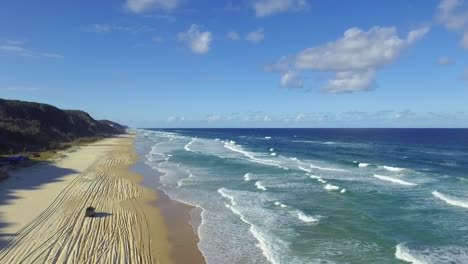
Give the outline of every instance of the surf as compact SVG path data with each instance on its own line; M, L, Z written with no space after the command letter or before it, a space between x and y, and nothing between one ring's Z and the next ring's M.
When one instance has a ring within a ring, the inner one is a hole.
M468 208L468 200L463 200L457 197L456 197L449 195L444 194L437 191L433 191L432 194L437 198L445 202L450 205L464 208Z
M399 179L387 176L376 174L374 174L374 177L379 179L382 180L407 186L416 186L417 184L406 181Z

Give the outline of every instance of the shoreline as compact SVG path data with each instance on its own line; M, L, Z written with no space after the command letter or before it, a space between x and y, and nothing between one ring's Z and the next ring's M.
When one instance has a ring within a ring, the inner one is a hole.
M159 180L164 174L157 170L153 169L140 158L131 168L131 169L144 177L140 182L141 185L157 193L158 199L150 202L150 205L157 207L160 211L168 230L168 237L171 248L171 257L175 264L184 264L188 263L195 264L206 264L205 258L198 247L199 239L198 235L192 222L192 214L197 207L178 201L172 199L162 190L158 188L160 185ZM136 153L143 156L143 153Z
M134 144L135 136L127 134L119 137L107 138L71 151L63 151L65 157L26 168L22 168L11 172L11 177L0 183L0 262L11 263L25 262L30 263L148 263L174 263L170 255L171 245L168 239L168 231L159 208L150 204L158 200L158 193L141 185L143 177L129 169L137 160ZM84 208L93 205L97 212L94 218L84 217Z

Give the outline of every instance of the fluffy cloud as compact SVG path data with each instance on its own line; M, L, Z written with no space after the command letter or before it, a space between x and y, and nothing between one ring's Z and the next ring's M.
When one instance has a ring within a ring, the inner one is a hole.
M231 31L227 33L227 38L231 40L238 40L240 37L238 33L234 31Z
M260 28L255 31L253 31L247 34L246 39L246 40L251 42L254 43L259 43L264 40L265 37L264 32L262 28Z
M375 85L374 81L375 75L375 70L365 70L363 71L341 71L336 73L334 77L329 80L327 85L324 89L325 92L332 93L343 93L360 91L372 89Z
M301 11L309 9L309 3L305 0L252 0L252 6L255 11L257 17L264 17L279 13L286 12L294 12Z
M325 92L335 93L356 92L372 89L375 84L376 71L381 68L389 64L399 57L403 49L411 45L428 33L429 28L425 27L410 31L405 38L398 37L396 28L392 27L374 27L366 31L356 28L350 28L344 32L343 37L319 46L308 48L291 57L282 57L277 64L269 67L281 72L292 69L297 71L304 70L309 70L333 73L333 77L329 79L327 84L324 88Z
M303 88L304 82L302 77L295 72L291 71L286 71L288 72L283 73L281 77L280 83L281 87L290 88Z
M178 36L179 40L187 43L189 47L194 53L199 54L204 54L208 52L210 48L210 46L212 39L212 33L208 31L202 31L198 25L192 24L189 29L185 32L179 33Z
M167 10L167 11L175 9L179 4L179 0L126 0L125 4L125 8L130 11L137 14L146 12L152 10L158 9Z
M464 5L463 1L457 0L441 0L437 8L437 20L449 30L459 32L463 34L462 39L460 43L463 48L468 49L468 9L466 5Z

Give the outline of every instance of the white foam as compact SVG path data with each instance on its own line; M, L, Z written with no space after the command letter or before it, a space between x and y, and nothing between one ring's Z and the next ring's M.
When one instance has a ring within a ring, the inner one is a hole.
M324 188L325 190L330 191L336 191L340 189L340 187L330 184L326 184Z
M400 172L406 169L402 168L389 166L379 166L379 167L392 172Z
M312 173L312 171L311 170L306 168L302 166L298 166L299 169L308 173Z
M287 206L277 201L275 202L274 203L274 204L281 207L282 208L286 208Z
M358 163L358 167L360 167L361 168L370 166L370 164L368 163Z
M319 219L313 216L308 215L303 212L298 210L297 215L298 219L306 223L318 224L319 223Z
M253 174L249 173L246 173L244 176L244 181L250 181L251 179L251 175Z
M193 152L193 150L189 148L191 144L192 144L197 140L196 138L192 138L192 140L185 145L184 148L186 151L190 151Z
M225 142L224 147L234 152L240 153L244 155L245 157L249 158L249 160L260 164L278 167L280 168L287 169L286 167L282 166L276 162L272 160L262 159L257 158L251 153L242 149L242 147L235 144L236 143L232 141L230 142Z
M178 181L177 184L177 188L179 188L185 185L187 181L188 181L194 177L195 176L191 173L189 172L191 171L187 171L189 174L190 175L186 178L184 178Z
M268 189L259 181L258 181L254 183L256 184L254 185L258 188L257 189L265 191Z
M403 185L409 186L413 186L417 185L417 184L409 182L399 179L387 176L376 174L374 174L374 177L382 180L391 182Z
M266 136L263 138L267 139L271 139L271 137L270 136Z
M257 246L261 249L262 253L269 262L273 264L280 264L279 258L276 254L275 247L268 242L271 241L262 234L258 229L258 228L245 218L245 216L238 210L234 207L236 203L233 196L227 194L225 188L221 188L217 190L222 196L229 199L231 203L231 205L229 208L233 213L239 216L242 221L250 226L249 229L255 239L259 242Z
M442 200L448 204L455 206L464 208L468 208L468 200L463 200L457 197L456 197L449 195L444 194L437 191L433 191L432 193L433 195L441 200Z
M269 154L272 156L277 156L277 153L273 152Z
M422 261L415 256L406 248L404 243L401 243L396 246L395 258L414 264L426 264L426 262Z
M464 247L454 246L428 247L420 246L413 249L408 248L406 243L401 243L396 246L395 257L406 262L416 264L456 263L468 263L468 248Z
M321 183L327 183L327 181L322 179L323 178L318 177L317 180L318 181Z
M347 190L343 188L340 192L341 193L346 193Z
M346 172L347 170L335 168L322 167L314 165L308 165L312 168L322 170L329 171L333 171Z
M270 152L274 152L274 148L270 148L269 150Z

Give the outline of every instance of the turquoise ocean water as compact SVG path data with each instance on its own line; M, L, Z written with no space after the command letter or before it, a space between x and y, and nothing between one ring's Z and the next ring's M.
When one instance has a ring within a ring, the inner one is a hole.
M160 179L160 188L173 199L196 206L193 212L193 225L200 238L199 248L209 264L227 263L468 263L468 130L457 129L170 129L166 130L138 130L137 145L147 165L165 174Z

